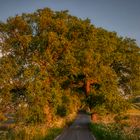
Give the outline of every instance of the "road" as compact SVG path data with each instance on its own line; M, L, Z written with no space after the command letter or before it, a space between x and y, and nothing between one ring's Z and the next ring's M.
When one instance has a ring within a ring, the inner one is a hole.
M72 125L67 129L59 136L54 140L95 140L92 135L90 131L89 130L88 125L90 121L90 117L87 115L83 113L79 113L76 119Z

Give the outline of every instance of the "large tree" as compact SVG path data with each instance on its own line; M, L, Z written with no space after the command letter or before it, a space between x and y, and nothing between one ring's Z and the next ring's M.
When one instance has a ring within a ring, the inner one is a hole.
M43 109L47 105L57 114L62 109L64 114L59 115L65 115L65 108L72 110L75 109L79 102L78 98L83 96L86 93L85 99L91 93L94 95L96 100L101 98L101 101L96 101L91 98L94 106L99 105L103 105L107 110L116 111L123 108L122 102L125 101L123 96L130 95L139 94L140 90L138 86L140 82L140 50L136 42L132 39L119 37L116 32L110 32L102 28L97 28L91 24L89 19L83 20L68 14L68 11L55 12L48 8L38 10L34 13L18 15L17 16L8 18L6 22L0 22L0 48L2 55L0 59L0 97L5 103L18 104L20 103L29 104L26 111L31 114L31 118L27 118L28 121L33 120L42 121L44 117L44 113ZM32 118L36 112L38 118ZM70 99L67 104L64 99ZM70 108L71 105L76 106Z

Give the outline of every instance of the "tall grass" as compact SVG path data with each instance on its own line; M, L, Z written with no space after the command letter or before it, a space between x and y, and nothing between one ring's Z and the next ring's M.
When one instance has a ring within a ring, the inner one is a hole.
M137 135L133 133L129 134L127 134L124 132L122 127L120 126L122 125L116 124L107 124L109 125L105 124L91 123L89 125L90 129L97 139L98 140L140 140L140 137Z
M49 132L42 140L54 140L62 131L62 129L58 128L52 128L54 129L50 129Z
M3 134L3 135L0 136L0 140L54 140L57 135L58 135L62 132L62 128L49 128L51 129L46 129L45 135L40 129L40 131L35 129L34 132L30 133L29 132L28 134L26 129L21 129L21 130L17 132L12 130L8 130L6 133L6 130Z
M51 126L46 124L30 125L25 125L24 123L14 124L13 126L9 127L4 127L2 130L0 127L0 140L53 140L61 133L64 128L68 126L73 122L76 115L76 111L75 113L69 115L68 117L64 118L58 118L52 122Z

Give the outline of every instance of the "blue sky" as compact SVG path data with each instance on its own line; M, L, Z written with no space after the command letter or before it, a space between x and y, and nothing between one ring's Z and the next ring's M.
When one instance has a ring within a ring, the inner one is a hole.
M85 18L89 18L93 24L97 26L98 27L102 27L108 30L113 31L117 31L118 35L130 37L136 39L140 47L140 0L0 0L0 19L1 21L5 21L9 16L14 16L17 14L33 12L34 11L41 8L48 7L54 10L69 10L69 13L75 16L85 19Z

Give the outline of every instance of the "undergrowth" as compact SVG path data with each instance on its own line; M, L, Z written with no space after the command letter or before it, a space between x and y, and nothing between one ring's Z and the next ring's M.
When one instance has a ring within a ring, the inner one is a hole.
M3 132L3 135L0 136L0 140L53 140L61 133L63 129L61 128L53 128L46 130L46 134L44 134L40 131L36 132L36 134L31 133L27 133L25 129L19 130L21 131L16 132L12 130L7 131L6 133L6 130L4 134Z

